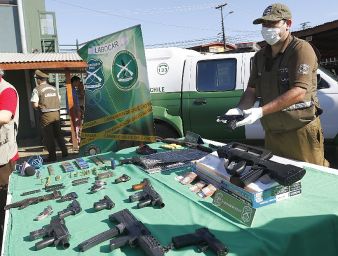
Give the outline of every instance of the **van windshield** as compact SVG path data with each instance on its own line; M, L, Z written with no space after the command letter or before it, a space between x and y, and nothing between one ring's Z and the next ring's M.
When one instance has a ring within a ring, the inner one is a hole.
M338 79L337 75L336 75L329 70L323 67L324 66L319 66L318 69L319 69L327 75L336 81L338 81Z

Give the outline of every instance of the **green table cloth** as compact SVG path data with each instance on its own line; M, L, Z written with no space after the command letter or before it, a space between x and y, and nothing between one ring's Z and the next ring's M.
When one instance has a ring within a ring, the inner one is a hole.
M108 184L106 188L93 194L89 190L95 180L95 175L89 175L89 183L73 187L71 181L82 177L70 178L68 173L63 173L59 162L52 165L57 175L62 175L61 181L55 181L52 175L52 184L63 182L66 188L61 190L63 195L75 191L79 196L78 200L82 207L82 212L74 216L67 217L65 221L71 235L70 248L65 250L49 247L36 252L34 246L37 241L30 241L28 236L31 231L39 229L50 222L51 216L41 221L32 220L49 204L55 209L53 215L67 207L70 202L59 203L55 201L48 201L33 205L21 210L13 209L7 212L8 218L3 246L3 255L18 256L61 255L97 255L101 253L105 255L144 255L138 247L134 248L128 246L109 252L109 240L84 252L80 252L76 249L78 244L91 237L112 227L114 224L109 222L108 216L127 207L152 233L164 246L171 242L171 237L193 232L198 228L205 226L229 248L229 255L249 256L280 255L338 255L338 176L320 171L320 167L316 168L306 168L307 172L302 181L302 195L257 209L256 214L251 227L245 227L214 206L211 198L203 199L190 191L188 186L184 186L175 180L176 176L188 171L184 168L153 174L148 174L135 165L129 164L118 166L113 170L114 176L105 180ZM149 207L136 209L136 202L132 203L126 199L135 192L130 189L132 185L140 182L145 178L149 178L157 192L162 196L165 206L162 210ZM19 196L22 192L42 188L41 181L34 176L30 177L23 177L13 173L11 177L9 189L13 202L44 193L36 194L25 197ZM93 203L101 199L107 194L115 203L115 207L110 210L103 210L96 213L93 209ZM183 249L170 251L165 255L216 255L211 251L204 253L198 253L194 245ZM102 154L107 160L111 157L118 160L135 155L135 148L128 148L115 153ZM130 176L131 180L125 183L113 184L114 179L125 173ZM86 157L91 169L95 167L101 172L105 171L105 167L99 167ZM47 166L42 166L41 171L42 177L48 177ZM159 148L160 142L150 145L154 148ZM110 164L105 165L110 169Z

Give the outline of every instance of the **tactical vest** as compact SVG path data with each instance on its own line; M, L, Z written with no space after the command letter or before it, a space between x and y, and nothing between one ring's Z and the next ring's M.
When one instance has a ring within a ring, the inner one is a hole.
M39 105L41 112L45 113L46 112L51 112L60 110L60 102L58 94L56 88L52 86L47 83L43 83L36 87L39 97Z
M292 54L296 51L296 47L304 41L293 36L292 40L287 47L282 55L277 59L278 69L273 69L270 71L266 71L266 58L263 54L263 50L256 54L260 54L262 55L257 57L257 66L258 78L255 83L256 87L256 95L260 100L260 105L262 106L270 102L290 89L288 69L289 62L292 62ZM262 125L265 131L278 133L279 132L284 132L298 129L304 126L316 118L317 109L320 109L316 93L317 83L316 71L312 74L312 89L307 91L305 95L304 102L300 102L280 111L262 117L261 120ZM285 56L291 56L287 58L282 58ZM315 71L318 67L314 67Z
M17 95L17 102L16 111L13 119L8 123L1 126L0 127L0 165L3 165L8 163L16 154L18 150L16 139L17 134L18 130L19 120L19 97L17 92L15 88L10 84L3 79L1 79L0 86L0 95L5 89L10 88L14 89Z

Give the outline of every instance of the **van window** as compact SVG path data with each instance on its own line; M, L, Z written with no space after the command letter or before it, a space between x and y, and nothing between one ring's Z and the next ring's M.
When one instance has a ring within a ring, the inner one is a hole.
M223 59L205 60L197 62L197 91L223 91L234 90L236 85L236 71L237 61L234 57L233 59Z

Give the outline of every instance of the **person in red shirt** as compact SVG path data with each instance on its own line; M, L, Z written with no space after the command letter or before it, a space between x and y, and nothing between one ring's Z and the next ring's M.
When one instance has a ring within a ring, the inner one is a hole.
M6 204L7 192L7 188L10 174L12 173L15 167L16 162L19 158L17 145L16 138L18 127L19 111L18 106L19 106L18 102L19 100L17 92L15 88L11 84L4 80L3 76L3 72L0 68L0 216L1 234L0 238L2 239L3 225L5 214L4 207ZM0 245L1 248L1 242Z

